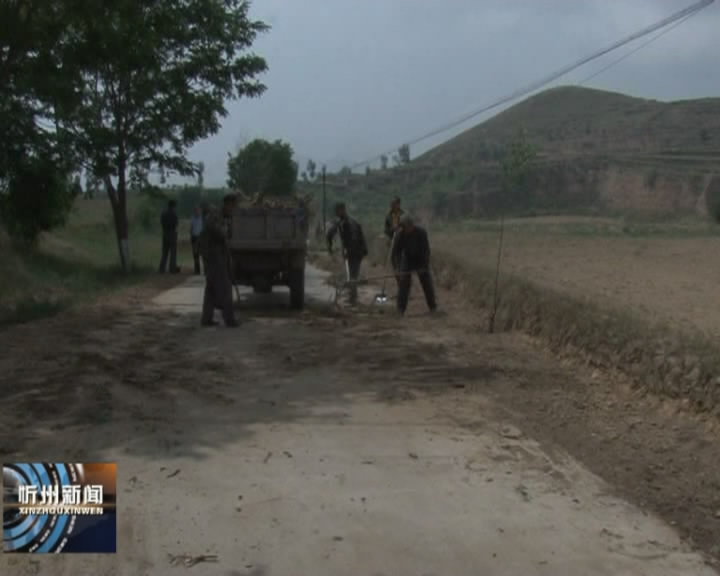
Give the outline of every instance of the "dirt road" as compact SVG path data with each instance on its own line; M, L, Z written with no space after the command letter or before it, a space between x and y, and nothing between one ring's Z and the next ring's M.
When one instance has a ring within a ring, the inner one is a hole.
M141 294L1 333L0 453L5 461L118 461L118 555L101 557L3 557L3 575L169 575L183 572L222 576L327 575L600 575L716 575L706 560L650 509L659 510L703 550L712 553L716 489L720 476L710 440L715 433L689 417L676 416L674 428L658 425L667 414L618 388L611 408L603 394L612 388L597 381L594 392L530 343L517 337L479 335L473 316L446 301L446 314L428 318L417 298L404 321L370 306L352 314L338 314L328 302L330 294L319 271L312 269L306 283L314 299L303 314L291 315L282 308L286 296L260 299L244 294L240 329L198 328L201 283L194 279L150 302ZM190 568L171 566L169 555L216 554L219 561ZM634 425L626 444L607 441L632 409L646 416ZM654 492L646 472L650 462L666 466L667 477ZM669 442L664 452L632 435L654 425L654 442ZM694 444L692 464L681 460L685 445L673 433ZM702 466L702 488L692 484L691 477ZM692 511L682 504L685 492L692 492ZM562 447L587 459L582 465ZM674 505L674 511L662 510L662 501Z

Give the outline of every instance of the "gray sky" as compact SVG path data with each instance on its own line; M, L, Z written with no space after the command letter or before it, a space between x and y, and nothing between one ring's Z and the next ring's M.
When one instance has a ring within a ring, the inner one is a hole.
M194 147L190 158L206 163L206 185L224 184L227 152L255 137L290 141L302 166L309 156L335 170L339 165L366 160L511 92L693 3L689 0L302 0L255 0L250 13L273 27L256 41L255 50L267 59L269 70L263 79L269 89L260 99L232 102L220 133ZM720 95L720 50L716 44L720 27L720 1L594 80L588 86L664 100ZM563 79L559 84L574 84L634 47L635 43L594 62ZM412 150L413 156L439 141L435 140Z

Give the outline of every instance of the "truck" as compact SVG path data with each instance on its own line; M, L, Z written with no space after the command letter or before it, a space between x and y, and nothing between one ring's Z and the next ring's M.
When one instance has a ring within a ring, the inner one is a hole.
M233 212L230 224L230 246L232 278L233 284L252 287L254 293L270 293L276 285L289 287L291 309L300 309L304 308L305 292L305 269L308 241L308 227L309 213L307 200L293 198L284 198L249 202L238 202Z

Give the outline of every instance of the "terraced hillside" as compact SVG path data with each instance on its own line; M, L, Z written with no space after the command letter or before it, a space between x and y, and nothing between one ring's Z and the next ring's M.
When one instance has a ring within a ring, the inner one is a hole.
M497 212L497 200L502 183L500 163L508 147L522 131L538 153L531 171L527 198L509 208L515 216L545 213L602 213L658 217L706 213L705 193L720 165L720 98L663 102L586 88L559 87L535 95L422 155L408 165L362 175L333 176L330 196L346 199L359 212L374 211L379 203L385 209L390 194L401 194L415 211L424 212L428 219L450 219L490 216Z

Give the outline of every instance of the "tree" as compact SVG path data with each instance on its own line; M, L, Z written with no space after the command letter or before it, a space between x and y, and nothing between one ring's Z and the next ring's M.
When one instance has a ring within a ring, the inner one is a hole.
M248 194L253 195L257 194L273 196L285 196L293 194L298 174L298 165L293 159L293 150L290 145L279 140L272 142L260 139L256 139L237 152L235 156L228 154L228 186L233 189L239 189Z
M71 193L74 198L84 196L84 192L81 181L80 175L76 175L73 179Z
M386 170L388 166L388 158L386 155L382 155L380 158L381 166L381 170Z
M96 197L99 193L102 185L102 183L97 177L90 173L86 173L86 178L85 193L84 198L88 199L92 199Z
M39 232L63 223L72 203L68 201L72 194L69 179L75 168L72 155L50 120L54 108L67 107L73 99L72 84L60 66L58 55L63 46L62 37L64 33L67 13L65 4L58 2L15 2L2 1L0 5L0 20L2 27L0 34L0 124L2 131L0 142L0 215L9 231L33 242Z
M310 181L315 180L316 174L316 163L311 159L307 161L306 171L307 175Z
M136 166L144 171L156 166L164 179L168 172L192 175L195 167L187 158L187 150L192 144L218 131L221 118L227 114L225 103L227 99L260 96L266 88L256 78L267 69L264 59L248 51L258 34L268 29L265 24L249 19L247 0L186 0L182 2L121 0L74 0L72 18L67 23L62 52L63 70L74 82L74 95L80 100L76 107L56 110L57 122L64 132L71 135L74 146L94 174L103 180L112 207L121 264L126 271L129 266L127 196L129 168Z
M197 186L202 190L204 187L204 177L205 167L204 162L199 162L197 166Z
M489 318L489 332L493 333L498 306L498 299L499 279L503 247L505 210L507 206L519 201L527 200L529 196L529 191L527 187L527 179L529 166L535 155L535 150L527 140L526 132L524 130L519 133L517 138L513 141L502 162L503 177L502 182L502 192L500 200L500 228L493 294L493 306Z
M365 173L366 177L369 177L371 174L371 168L368 164L368 166L366 166Z
M147 172L137 165L131 168L129 180L129 190L135 193L143 192L145 190L149 187L149 180Z
M408 144L404 144L398 148L397 154L396 159L397 157L397 164L402 165L406 165L410 163L410 148Z
M534 147L528 142L526 132L522 130L506 151L502 162L503 178L502 182L504 201L502 202L505 207L520 206L527 208L530 201L530 191L528 187L528 177L530 164L537 154Z
M64 223L75 198L75 189L66 169L56 157L45 155L25 158L22 162L15 164L0 190L0 215L5 223L10 234L28 243L34 243L40 232L51 229Z

